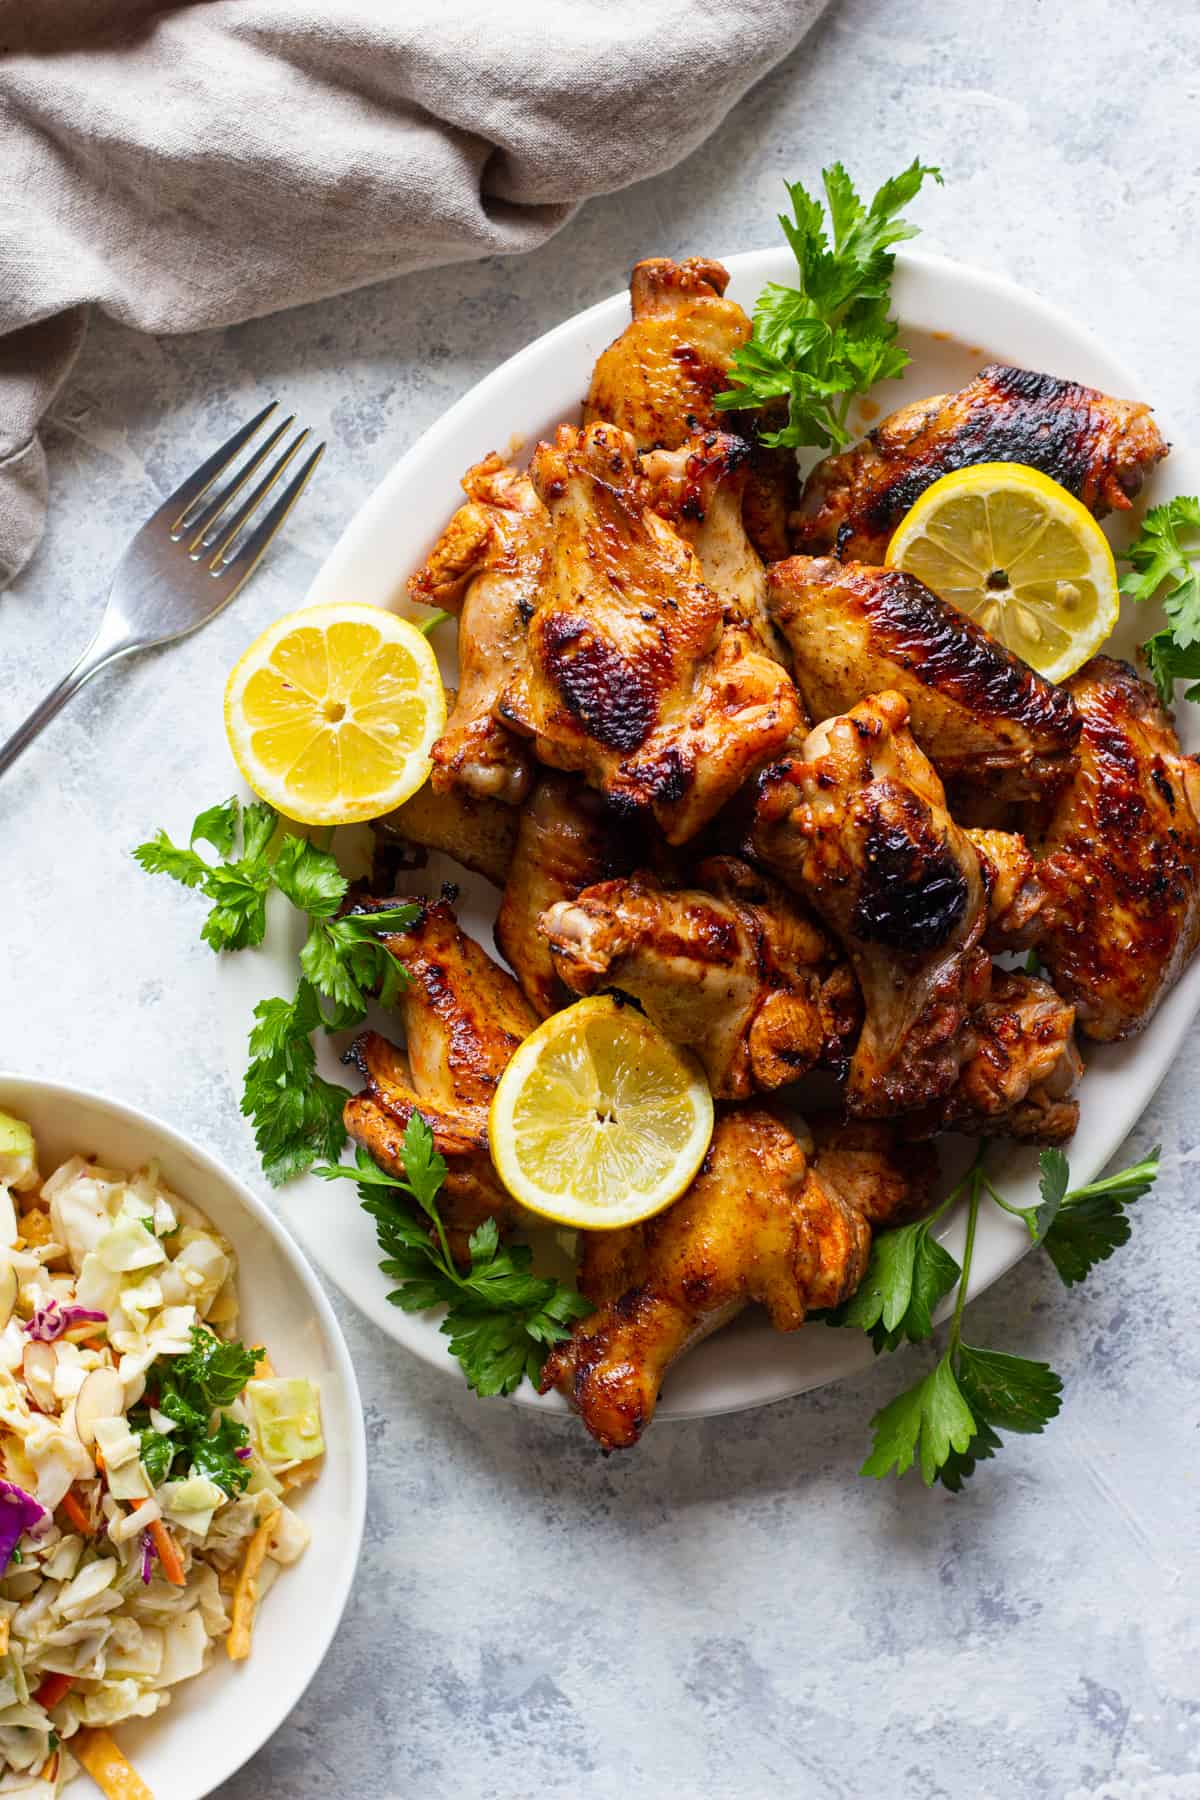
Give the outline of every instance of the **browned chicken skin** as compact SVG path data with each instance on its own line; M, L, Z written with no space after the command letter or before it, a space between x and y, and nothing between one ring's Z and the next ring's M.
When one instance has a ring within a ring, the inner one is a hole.
M946 1129L974 1135L1001 1135L1045 1145L1063 1144L1075 1133L1080 1107L1072 1095L1082 1073L1082 1063L1073 1041L1075 1012L1047 983L1028 974L996 970L988 998L973 1010L970 1024L976 1048L963 1066L952 1090L911 1121L911 1128L929 1135Z
M493 1170L488 1148L487 1116L496 1083L518 1045L538 1023L513 979L461 930L447 901L419 901L421 916L407 931L388 935L383 941L410 976L397 1001L406 1039L406 1055L375 1032L362 1033L349 1054L368 1084L363 1092L347 1100L343 1115L348 1133L386 1170L403 1175L403 1135L413 1112L419 1112L433 1132L435 1144L449 1165L440 1209L455 1254L465 1256L468 1235L489 1216L511 1226L517 1209Z
M908 707L902 695L884 691L811 732L800 754L787 758L762 775L750 850L803 898L838 937L855 968L865 1005L864 1023L850 1066L845 1105L854 1115L879 1116L914 1110L948 1092L972 1051L969 1009L987 994L991 964L979 944L987 924L987 888L975 848L946 812L943 785L907 729Z
M1067 682L1083 719L1076 774L1058 799L1042 838L1038 874L1047 893L1038 952L1058 992L1075 1005L1081 1031L1093 1039L1111 1042L1142 1030L1200 942L1200 762L1181 753L1173 726L1151 686L1124 663L1097 656Z
M498 697L524 664L526 627L544 577L548 536L547 514L527 474L520 474L494 453L464 475L462 484L469 500L453 516L424 565L409 580L408 589L414 600L458 614L459 688L446 728L433 749L433 788L440 793L457 786L476 796L518 804L527 794L533 774L529 749L494 716Z
M527 1001L542 1018L570 1000L557 974L552 947L538 921L556 903L573 901L585 888L632 867L636 857L636 834L622 833L599 800L577 777L545 772L521 813L517 844L495 926L496 945L515 972Z
M987 888L988 917L984 941L988 949L998 952L1024 950L1036 943L1044 927L1042 916L1047 894L1038 874L1034 856L1022 835L991 829L968 829L967 833L979 857Z
M481 874L499 888L506 883L516 850L522 812L502 801L482 798L456 787L438 793L430 782L421 787L411 798L389 814L372 823L379 845L403 844L421 851L431 850L446 854L468 869ZM426 857L409 857L407 867L422 867Z
M794 548L811 554L834 553L845 560L882 564L891 534L914 502L934 480L953 470L990 461L1014 461L1037 468L1069 489L1098 517L1129 507L1146 474L1168 452L1148 407L1041 373L993 363L959 392L914 402L889 416L856 447L824 459L810 474L793 521Z
M580 1286L598 1310L577 1325L570 1340L552 1349L543 1370L542 1391L558 1385L580 1414L587 1429L606 1451L631 1446L651 1421L664 1377L672 1362L751 1303L763 1305L775 1330L794 1331L811 1310L834 1307L855 1290L866 1266L871 1235L864 1199L882 1224L889 1204L902 1213L914 1190L903 1160L893 1159L879 1146L810 1158L792 1131L766 1110L736 1109L719 1118L707 1158L691 1187L670 1209L639 1225L586 1237Z
M1045 681L972 621L905 572L826 558L793 557L768 571L767 607L791 649L796 685L812 718L820 720L845 711L865 694L889 688L902 692L910 707L910 730L945 782L965 776L994 798L1025 799L1050 792L1067 777L1081 725L1069 693Z
M632 995L667 1037L696 1051L716 1099L744 1099L756 1090L769 1091L796 1079L822 1057L832 1025L822 1007L822 978L829 970L833 954L826 938L779 885L732 858L713 857L696 866L693 886L671 891L646 871L585 889L575 901L556 904L543 916L542 929L564 983L577 995L612 986Z
M541 762L580 773L618 809L636 817L651 814L670 844L692 838L738 788L750 769L785 743L799 719L794 690L784 670L756 649L748 629L704 582L694 549L655 512L629 435L598 423L581 432L562 426L554 444L539 444L532 466L535 484L549 506L553 527L548 577L528 633L529 669L502 697L502 712L517 728L530 734Z

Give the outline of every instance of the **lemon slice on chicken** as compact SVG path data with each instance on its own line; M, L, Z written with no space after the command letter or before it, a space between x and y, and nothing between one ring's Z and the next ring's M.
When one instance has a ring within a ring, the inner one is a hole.
M704 1074L692 1054L672 1044L640 1012L606 995L582 1000L550 1018L522 1043L501 1077L490 1108L489 1135L493 1162L508 1191L527 1209L561 1225L594 1230L627 1226L661 1211L688 1187L704 1158L713 1129L713 1102Z
M264 631L242 656L229 677L225 698L225 727L235 762L251 788L289 819L312 825L335 825L373 819L400 805L422 785L430 771L430 749L446 723L446 700L435 656L425 636L410 622L381 608L353 602L322 604L286 616Z
M1102 531L1087 509L1061 485L1026 464L996 462L960 469L938 479L922 494L898 526L887 550L887 565L907 571L975 621L1049 681L1061 681L1094 655L1115 628L1120 607L1114 556Z

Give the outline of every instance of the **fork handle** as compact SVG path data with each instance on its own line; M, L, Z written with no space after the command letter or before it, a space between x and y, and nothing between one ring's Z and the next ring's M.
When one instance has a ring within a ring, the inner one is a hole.
M107 615L94 638L75 665L52 690L0 748L0 777L6 772L48 723L62 708L97 672L132 647L115 631Z

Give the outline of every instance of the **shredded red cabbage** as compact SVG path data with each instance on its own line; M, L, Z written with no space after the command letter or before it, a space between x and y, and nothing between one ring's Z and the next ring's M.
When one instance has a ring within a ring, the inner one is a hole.
M52 1521L52 1515L31 1495L13 1483L0 1478L0 1575L6 1569L17 1542L25 1532L41 1536Z
M53 1298L44 1307L38 1308L24 1327L25 1333L38 1342L53 1342L74 1326L83 1323L107 1323L108 1315L104 1312L87 1309L75 1304L63 1305Z
M149 1584L152 1577L152 1567L156 1552L152 1536L148 1530L142 1533L140 1538L141 1550L141 1578L144 1584Z
M252 1451L250 1447L247 1446L236 1449L233 1454L236 1458L243 1461L251 1459Z

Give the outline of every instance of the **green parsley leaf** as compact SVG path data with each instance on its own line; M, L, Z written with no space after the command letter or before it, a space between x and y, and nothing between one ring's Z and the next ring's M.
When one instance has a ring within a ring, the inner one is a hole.
M324 1179L350 1178L358 1182L360 1202L375 1221L383 1271L396 1285L387 1295L388 1302L409 1313L442 1306L447 1309L441 1329L470 1386L481 1395L509 1393L525 1379L537 1382L548 1346L568 1337L572 1321L591 1312L590 1304L574 1291L553 1279L534 1276L528 1246L502 1244L496 1220L488 1219L469 1238L469 1267L461 1270L452 1259L436 1200L447 1171L427 1121L414 1112L406 1127L402 1152L403 1178L384 1173L359 1146L354 1165L320 1167L314 1171ZM413 1215L404 1197L418 1205L434 1229L432 1236Z
M196 817L191 830L190 841L192 848L200 841L209 843L223 859L232 855L237 836L240 811L240 804L235 795L227 800L202 812Z
M947 1351L928 1376L884 1407L872 1417L873 1449L859 1472L881 1480L893 1471L900 1477L918 1458L923 1481L931 1487L952 1448L963 1454L975 1435L975 1419L962 1396Z
M868 1268L856 1293L827 1317L828 1324L861 1328L872 1335L876 1351L894 1350L903 1339L915 1342L928 1338L933 1330L932 1314L944 1296L952 1290L961 1272L958 1263L930 1233L931 1219L876 1235L873 1242Z
M1055 1372L1045 1363L960 1343L956 1368L959 1388L975 1416L994 1428L1019 1433L1041 1433L1046 1423L1057 1416L1061 1406L1062 1382Z
M265 854L279 816L262 802L241 809L235 797L200 813L193 823L190 849L182 850L161 830L133 851L136 861L150 873L164 873L188 887L201 889L213 904L200 935L215 951L236 950L261 943L265 934L265 901L273 876ZM210 865L194 847L199 842L208 842L225 860ZM239 859L232 856L240 816L243 837L243 854Z
M160 827L151 839L137 846L132 854L141 867L148 873L163 873L190 889L200 886L206 881L211 867L195 850L179 848Z
M1169 626L1153 635L1143 643L1142 648L1163 706L1169 709L1174 705L1176 681L1181 679L1193 682L1185 691L1185 699L1194 702L1200 699L1200 644L1193 644L1185 648L1179 647Z
M331 852L320 849L307 839L289 835L283 840L273 865L273 875L276 886L295 907L315 918L325 918L335 913L344 899L349 885Z
M786 398L789 416L783 429L762 435L765 444L841 447L850 441L846 421L852 396L901 373L910 359L898 343L898 324L888 315L894 244L916 235L916 228L898 215L914 199L927 175L941 183L940 171L915 159L908 168L882 185L868 206L860 198L841 163L823 170L823 183L833 241L831 247L822 204L799 183L786 184L792 213L779 221L797 262L797 287L767 284L756 305L751 339L734 354L728 389L714 397L719 409L747 409Z
M203 1327L192 1326L190 1349L182 1355L158 1357L147 1372L147 1393L154 1395L156 1409L180 1428L169 1436L149 1426L149 1406L142 1406L130 1413L130 1424L138 1431L140 1460L154 1487L170 1477L194 1471L207 1476L233 1498L245 1491L250 1477L250 1467L235 1453L250 1442L246 1425L218 1410L234 1401L252 1377L263 1350L223 1340Z
M183 1396L193 1408L206 1412L233 1403L251 1378L264 1353L261 1348L249 1348L239 1342L223 1340L207 1329L193 1325L190 1331L191 1348L181 1356L159 1358L155 1365L161 1380Z
M267 802L257 801L245 806L242 816L243 856L249 861L256 862L265 858L279 822L279 815Z
M1159 597L1169 624L1146 641L1142 648L1164 706L1173 705L1175 680L1200 678L1200 503L1195 496L1180 495L1147 511L1138 536L1121 555L1133 567L1120 578L1119 589L1140 603ZM1200 698L1200 684L1187 689L1186 699Z
M245 1491L252 1473L248 1460L239 1459L235 1453L249 1444L249 1430L243 1423L227 1414L222 1414L210 1432L192 1440L188 1448L190 1466L195 1472L212 1480L231 1497L237 1497Z
M259 1003L255 1010L256 1024L250 1033L250 1061L245 1078L241 1109L253 1122L256 1144L268 1179L275 1186L308 1168L315 1159L338 1157L346 1137L342 1114L348 1090L324 1080L317 1072L311 1034L321 1022L319 1006L311 984L302 979L292 1003L276 997Z
M1033 1210L1032 1217L1026 1214L1026 1221L1035 1244L1042 1241L1057 1215L1066 1196L1069 1182L1069 1163L1061 1149L1051 1148L1043 1151L1039 1157L1041 1205Z
M1124 1208L1140 1199L1151 1189L1159 1171L1161 1149L1156 1146L1145 1159L1111 1176L1066 1193L1040 1239L1065 1285L1070 1286L1082 1281L1097 1263L1108 1259L1132 1234ZM1044 1152L1041 1160L1044 1172L1048 1156L1057 1155L1066 1169L1066 1161L1059 1152Z
M168 1478L175 1452L172 1439L147 1425L139 1433L139 1454L142 1465L152 1486L157 1487Z

